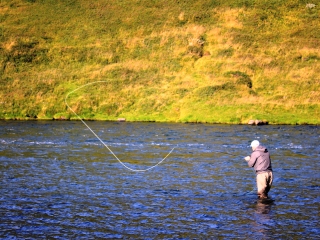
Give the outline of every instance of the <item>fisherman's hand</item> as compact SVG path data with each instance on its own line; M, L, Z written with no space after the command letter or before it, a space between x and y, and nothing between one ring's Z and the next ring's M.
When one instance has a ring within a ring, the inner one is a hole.
M250 156L246 156L244 159L247 161L251 160L250 159Z

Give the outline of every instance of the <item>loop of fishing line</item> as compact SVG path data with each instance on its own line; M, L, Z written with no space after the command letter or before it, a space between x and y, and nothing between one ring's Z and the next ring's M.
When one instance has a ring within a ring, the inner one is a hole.
M171 148L173 149L160 161L156 164L146 169L133 169L124 164L115 154L102 140L85 122L68 104L67 101L68 96L78 90L84 87L92 84L104 82L105 83L109 81L97 81L95 82L94 82L83 85L68 93L65 98L65 103L67 106L79 119L92 133L110 152L117 160L122 166L131 171L138 172L144 172L150 170L154 168L163 162L172 152L175 148Z

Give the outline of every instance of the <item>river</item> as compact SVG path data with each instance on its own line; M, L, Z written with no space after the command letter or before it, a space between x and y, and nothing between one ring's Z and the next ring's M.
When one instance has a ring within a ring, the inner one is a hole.
M320 191L319 177L320 167L320 126L296 126L274 125L261 126L160 123L141 123L92 121L87 123L104 144L80 121L0 121L0 239L234 239L320 239L319 219ZM267 203L257 202L255 176L253 169L248 167L243 158L251 153L250 142L256 138L271 151L272 164L274 172L274 183L269 195L275 201Z

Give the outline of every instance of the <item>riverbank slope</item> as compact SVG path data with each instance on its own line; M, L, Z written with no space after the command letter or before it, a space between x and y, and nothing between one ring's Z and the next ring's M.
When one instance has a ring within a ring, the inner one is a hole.
M121 118L131 121L236 123L246 123L251 119L267 120L270 124L320 124L320 20L320 6L300 0L244 1L234 0L218 1L200 0L195 2L185 1L115 0L77 1L3 0L0 4L0 72L0 119L76 119L76 115L67 107L65 100L82 119L113 120Z

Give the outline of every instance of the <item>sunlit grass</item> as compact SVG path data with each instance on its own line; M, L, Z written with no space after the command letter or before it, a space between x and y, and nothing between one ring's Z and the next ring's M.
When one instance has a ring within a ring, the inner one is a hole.
M2 0L0 4L0 72L0 118L11 119L21 119L37 117L42 119L63 118L75 119L64 103L64 97L71 91L85 84L97 81L109 81L106 87L87 88L87 93L74 95L74 99L70 99L72 106L83 118L92 119L115 120L120 117L133 121L213 122L234 123L245 123L251 119L261 118L273 123L299 124L304 123L319 123L320 84L319 80L320 60L320 26L318 6L310 8L301 0L244 1L237 0L223 1L185 1L179 2L155 1L118 1L114 0L80 1L68 0L64 1Z

